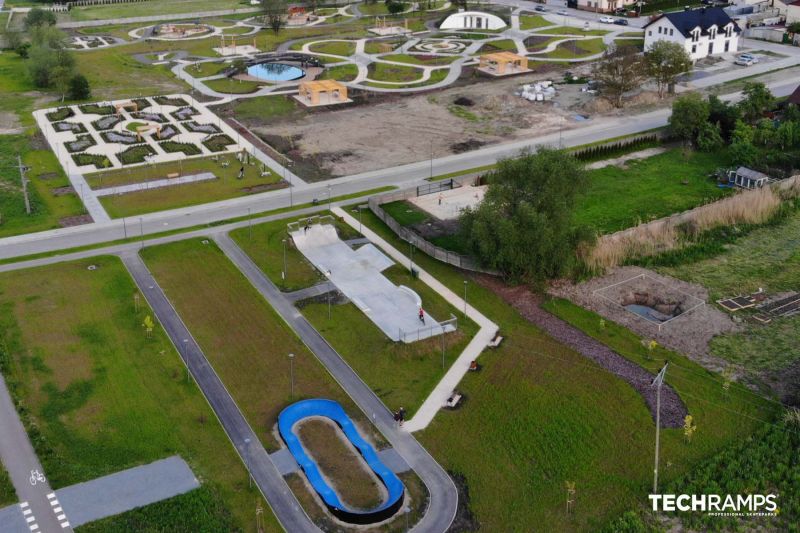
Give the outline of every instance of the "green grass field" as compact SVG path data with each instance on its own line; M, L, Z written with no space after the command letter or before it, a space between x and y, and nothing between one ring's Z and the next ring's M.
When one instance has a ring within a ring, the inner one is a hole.
M680 149L673 150L641 160L627 162L625 170L615 166L589 171L589 186L577 202L574 218L576 224L587 225L601 233L609 233L697 206L728 194L728 190L718 188L713 180L708 178L708 174L727 162L725 154L692 152L686 159Z
M387 82L406 82L418 80L423 76L423 70L412 66L393 65L379 62L371 62L368 67L368 76L371 80Z
M202 82L209 88L220 93L231 94L249 94L258 91L261 87L271 85L265 81L240 80L231 78L221 78L209 80Z
M321 42L313 44L309 48L311 52L340 56L350 56L355 53L355 41L329 41L327 42Z
M204 520L223 528L252 530L251 509L259 494L248 489L246 471L197 386L186 378L186 369L159 325L148 339L141 323L152 313L142 297L137 310L134 296L138 291L117 257L97 257L90 259L0 275L0 364L15 398L19 401L31 440L54 488L60 488L175 454L181 455L204 483L203 494L189 495L182 501L160 503L163 513L153 514L141 526L156 527L168 515L187 522L174 521L175 530L202 530ZM270 513L265 514L271 532L280 529ZM197 512L198 497L210 504L202 514ZM91 263L98 267L93 272L86 269ZM191 513L183 504L193 504Z
M725 251L715 257L674 267L657 268L660 272L682 279L701 284L709 290L711 301L744 293L756 292L761 287L769 294L800 290L800 213L796 212L778 225L769 225L755 230L732 244L727 245ZM797 341L800 336L800 315L776 320L766 326L747 321L742 332L717 336L710 342L712 354L754 371L778 372L800 359Z
M354 80L358 74L358 67L353 64L345 64L326 68L316 79L319 80L324 80L326 79L345 82Z
M551 26L554 25L539 15L520 15L520 30L528 30L542 27Z
M430 66L437 65L448 65L460 57L458 56L452 56L448 57L442 56L435 56L420 54L415 55L405 54L392 54L390 55L382 56L381 59L388 61L392 61L417 65L426 65Z
M31 138L25 135L0 135L0 237L59 228L63 219L84 214L84 209L77 194L70 192L54 194L54 190L70 186L69 181L58 162L54 153L48 150L35 149ZM32 212L27 215L17 164L16 154L22 154L23 164L30 168L26 175L30 181L28 188Z
M242 8L247 6L238 0L171 0L167 2L146 2L139 4L127 4L78 7L72 8L69 13L69 18L76 21L91 20L101 20L131 17L200 12Z
M0 508L17 502L18 498L15 490L6 470L3 467L0 463Z
M174 186L101 197L101 203L111 217L117 218L175 208L191 206L224 199L248 195L280 187L281 177L272 171L266 176L260 176L260 165L244 165L245 173L242 180L237 178L241 165L232 154L220 155L220 161L226 160L230 163L228 167L222 167L220 163L207 158L189 159L177 162L159 164L154 166L146 165L129 169L122 169L88 175L87 180L92 188L97 188L128 183L136 183L165 178L168 174L177 173L188 175L204 172L213 172L218 179Z
M652 463L654 423L643 401L628 385L547 336L527 322L491 292L475 284L468 283L468 301L500 326L505 339L498 349L486 352L479 361L485 366L481 372L468 374L458 387L468 400L460 410L439 413L432 424L418 436L445 468L465 475L470 497L470 508L486 531L522 531L534 524L546 524L550 530L596 530L634 504L645 502L652 479ZM722 398L721 381L715 381L712 375L684 360L679 363L708 376L686 384L689 374L673 373L669 382L678 388L700 428L690 446L684 443L681 430L662 430L662 462L664 483L690 470L697 461L709 456L724 444L740 441L762 422L728 412L728 408L751 415L768 416L751 403L753 396L733 389L730 398ZM464 276L448 266L418 254L416 262L454 291L462 292ZM371 214L365 212L364 223L394 245L402 247L392 232ZM575 481L578 504L569 518L564 511L566 481ZM641 353L631 348L630 358ZM621 336L625 332L609 329Z
M611 32L609 30L595 29L585 30L578 27L558 26L543 30L537 33L548 35L563 35L586 36L602 36Z
M506 51L517 52L517 46L515 41L511 39L501 39L495 41L489 42L483 45L479 50L479 54L496 53L494 52Z
M553 51L546 54L546 57L558 59L576 59L594 55L603 52L606 48L602 39L597 38L582 40L573 40L561 43Z
M192 65L185 68L185 71L196 78L202 78L216 75L221 73L222 71L231 66L229 63L221 62L203 62Z
M352 303L334 306L329 320L327 303L312 303L300 309L303 314L382 400L391 410L405 407L411 417L419 407L477 331L477 327L426 285L417 279L412 279L406 265L395 265L382 272L395 284L408 286L420 295L426 312L438 320L444 320L458 316L458 331L451 333L408 344L392 342L366 315ZM442 339L445 347L443 368Z

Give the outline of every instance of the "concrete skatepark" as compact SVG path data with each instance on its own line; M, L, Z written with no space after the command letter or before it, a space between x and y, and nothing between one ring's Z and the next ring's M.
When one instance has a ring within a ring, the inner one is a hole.
M423 325L417 315L421 306L424 310L424 304L416 293L407 287L396 285L380 273L395 263L373 245L368 243L355 251L340 239L333 225L325 223L306 226L293 226L290 233L298 250L365 314L393 341L412 342L455 330L452 324L442 324L426 313Z

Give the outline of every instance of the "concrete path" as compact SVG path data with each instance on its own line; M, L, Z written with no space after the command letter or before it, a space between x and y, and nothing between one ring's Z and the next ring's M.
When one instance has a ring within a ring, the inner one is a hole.
M216 179L215 174L208 172L178 177L174 178L168 178L144 182L104 188L94 190L94 196L100 197L154 189L159 188L211 180Z
M0 509L0 532L5 533L32 533L26 520L26 515L23 514L23 509L18 503L10 506Z
M140 257L134 252L126 252L119 255L145 297L217 416L231 441L277 518L286 530L291 532L298 531L309 532L320 531L304 511L270 458L260 441L191 334Z
M370 243L355 251L338 237L335 227L331 224L314 224L307 228L300 228L290 233L297 249L370 319L376 325L393 341L409 343L456 330L452 325L442 325L430 314L421 321L418 317L418 311L427 305L414 291L406 287L396 285L383 275L382 271L395 264ZM438 317L445 320L450 317Z
M465 309L468 317L479 326L479 330L458 358L451 366L445 375L412 418L404 424L404 430L411 432L426 428L439 410L445 405L446 401L463 377L468 372L471 361L476 360L487 345L496 335L498 331L498 326L440 282L425 271L417 267L419 272L419 279L432 288L449 303L458 309ZM368 228L362 228L361 233L395 260L402 264L410 262L408 258ZM353 228L359 228L358 221L345 211L335 206L332 210L334 214L342 219Z
M97 198L97 194L93 191L86 181L83 175L76 172L69 172L68 177L73 189L79 196L87 212L92 218L94 222L109 222L111 219Z
M413 531L426 532L444 532L448 530L455 516L458 503L458 494L454 484L446 472L410 433L397 427L391 412L343 359L298 311L293 305L234 242L227 234L216 234L215 240L222 250L314 354L399 454L427 486L430 496L430 502L424 517L414 526Z
M17 412L3 377L0 376L0 438L0 458L8 473L20 501L19 508L24 517L23 522L27 524L28 533L37 533L41 531L48 533L72 531L68 517L54 510L58 507L51 504L54 494L46 480L35 479L31 482L33 470L45 474ZM18 521L10 510L3 513L11 513L6 519L13 527Z
M294 302L323 295L336 290L336 286L330 281L326 281L316 285L295 291L289 293L285 293L286 298L293 302Z
M146 16L99 20L79 21L71 21L58 23L56 26L63 29L69 29L89 27L95 27L141 23L147 23L163 21L182 20L194 20L200 18L212 18L247 13L257 13L262 9L258 7L253 7L249 8L244 8L210 11Z
M138 508L194 490L200 486L192 471L183 459L177 455L148 464L136 467L86 482L70 486L55 492L65 513L69 516L73 527Z
M397 474L405 472L410 470L410 467L399 453L393 448L387 448L378 452L377 454L382 463L386 465L393 473Z

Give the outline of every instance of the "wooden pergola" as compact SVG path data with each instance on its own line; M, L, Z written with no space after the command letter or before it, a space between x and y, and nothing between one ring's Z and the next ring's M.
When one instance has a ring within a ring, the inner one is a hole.
M499 75L507 74L506 70L510 65L513 70L523 71L521 70L528 70L528 61L527 57L522 56L509 52L500 52L481 55L479 62L479 69L494 70Z
M312 106L320 104L320 93L326 93L332 98L336 97L341 102L348 101L347 87L341 83L333 80L317 80L311 81L301 82L299 86L299 95L309 100Z

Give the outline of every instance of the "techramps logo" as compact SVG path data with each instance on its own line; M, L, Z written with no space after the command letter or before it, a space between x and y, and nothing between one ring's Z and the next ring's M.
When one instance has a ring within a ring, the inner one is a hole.
M710 516L739 517L769 517L776 516L779 512L777 494L720 495L716 494L650 494L649 498L651 502L653 511L672 512L700 512Z

